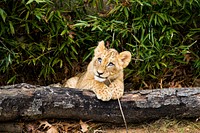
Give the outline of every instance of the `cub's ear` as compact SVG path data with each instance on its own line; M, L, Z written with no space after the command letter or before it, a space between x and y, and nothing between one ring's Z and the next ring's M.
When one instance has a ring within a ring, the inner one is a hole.
M105 50L106 50L106 48L103 40L99 42L97 47L96 47L94 51L94 55L97 55L101 53Z
M120 53L119 56L119 57L122 62L122 67L125 68L127 67L131 60L131 53L128 51L124 51Z

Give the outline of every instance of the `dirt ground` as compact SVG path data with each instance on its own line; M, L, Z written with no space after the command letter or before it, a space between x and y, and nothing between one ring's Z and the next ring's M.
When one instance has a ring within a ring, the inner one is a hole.
M128 129L128 133L200 133L200 123L199 121L183 120L179 120L165 119L161 119L154 122L137 125L130 125L130 127ZM127 130L126 130L122 128L114 128L110 129L106 129L105 132L108 133L127 133Z
M101 123L99 123L88 121L81 121L51 120L44 120L25 123L21 123L21 127L23 127L23 133L128 133L179 133L200 133L200 119L180 120L164 118L146 123L131 124L130 122L128 125L128 130L126 129L124 124Z

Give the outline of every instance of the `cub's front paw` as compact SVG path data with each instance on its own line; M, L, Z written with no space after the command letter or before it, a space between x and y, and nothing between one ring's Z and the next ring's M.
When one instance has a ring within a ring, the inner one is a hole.
M107 93L103 92L101 93L96 93L97 98L103 101L107 101L111 100L112 96L113 95L109 92L105 92Z

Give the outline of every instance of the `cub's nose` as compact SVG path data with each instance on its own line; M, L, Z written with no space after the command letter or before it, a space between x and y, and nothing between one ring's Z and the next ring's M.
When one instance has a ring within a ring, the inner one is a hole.
M97 71L97 73L99 76L103 74L103 72L101 72Z

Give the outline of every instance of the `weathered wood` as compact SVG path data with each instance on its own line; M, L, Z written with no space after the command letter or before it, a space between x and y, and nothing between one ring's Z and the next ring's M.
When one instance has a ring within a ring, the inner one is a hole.
M3 133L22 133L23 131L23 123L15 122L1 122L0 125L0 132Z
M117 100L112 100L108 102L104 102L97 99L93 93L86 91L81 91L73 89L63 88L58 88L46 86L36 86L23 83L9 86L4 86L0 87L0 120L1 122L17 120L32 120L52 118L66 118L73 119L90 120L108 122L119 123L123 123L122 117ZM165 89L145 90L128 92L120 99L126 120L128 122L136 123L168 116L170 117L183 118L200 117L200 88L183 88L181 89Z

